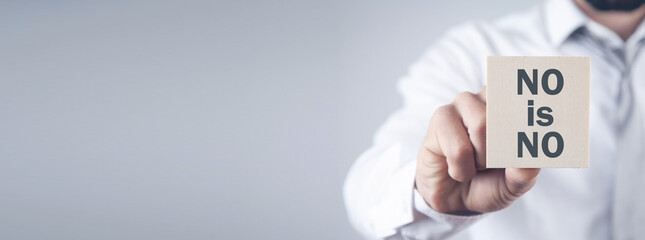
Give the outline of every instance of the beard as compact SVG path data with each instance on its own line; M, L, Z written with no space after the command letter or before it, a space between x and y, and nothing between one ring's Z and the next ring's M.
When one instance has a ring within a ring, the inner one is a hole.
M639 7L645 3L645 0L586 0L589 4L593 6L596 10L603 11L631 11Z

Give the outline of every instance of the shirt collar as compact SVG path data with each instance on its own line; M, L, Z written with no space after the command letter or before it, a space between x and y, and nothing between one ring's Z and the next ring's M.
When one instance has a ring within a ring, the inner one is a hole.
M546 28L548 34L552 44L559 46L565 41L577 30L590 24L593 25L597 25L596 28L606 29L587 17L585 13L576 6L573 0L548 0L543 10ZM645 40L645 19L644 19L628 41L633 42L640 42ZM622 40L620 40L615 45L622 45Z
M632 35L629 40L634 39L633 41L637 41L640 42L644 40L645 40L645 19L643 19L640 24Z
M572 0L548 0L543 10L546 29L552 43L558 46L562 44L573 33L578 29L582 27L588 19L586 15L578 8Z

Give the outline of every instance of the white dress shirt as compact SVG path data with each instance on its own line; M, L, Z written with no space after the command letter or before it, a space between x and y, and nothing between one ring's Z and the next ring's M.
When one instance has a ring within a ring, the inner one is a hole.
M491 22L471 22L454 28L439 40L411 68L408 75L400 80L398 87L404 99L404 106L392 115L376 134L373 146L356 161L348 174L344 188L344 196L349 217L355 228L368 238L411 239L442 239L464 230L471 239L645 239L645 118L643 109L645 86L645 59L641 53L645 32L645 23L626 41L610 30L591 20L569 0L551 0L528 11L519 13ZM466 217L439 213L431 209L413 188L416 157L425 136L430 117L437 107L451 102L460 91L477 92L485 83L486 56L591 56L590 149L590 167L586 169L543 169L534 187L509 207L496 212Z

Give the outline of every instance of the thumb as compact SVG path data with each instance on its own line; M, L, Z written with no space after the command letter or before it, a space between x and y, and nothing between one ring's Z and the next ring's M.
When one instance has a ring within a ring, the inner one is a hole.
M507 168L505 171L505 182L510 195L518 197L528 191L535 184L537 176L540 171L540 168Z
M478 99L484 103L488 102L486 100L487 93L486 86L485 86L480 89L481 90L477 93L477 97L480 98Z

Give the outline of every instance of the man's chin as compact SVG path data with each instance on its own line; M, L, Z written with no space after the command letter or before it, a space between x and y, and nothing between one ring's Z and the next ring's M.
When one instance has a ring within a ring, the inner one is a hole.
M598 11L632 11L638 8L644 4L645 0L585 0Z

